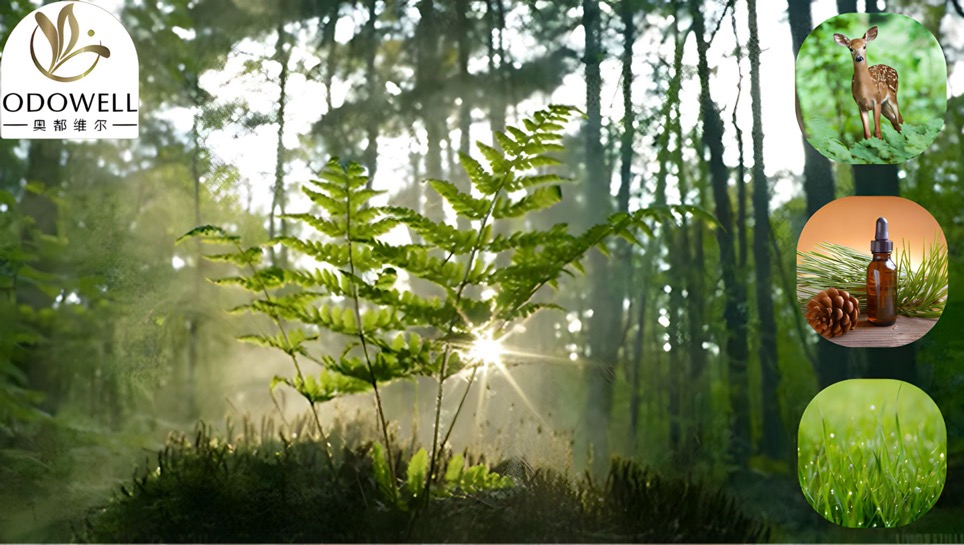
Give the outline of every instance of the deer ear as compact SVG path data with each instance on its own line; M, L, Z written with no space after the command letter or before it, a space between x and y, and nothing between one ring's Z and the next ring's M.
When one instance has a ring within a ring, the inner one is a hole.
M834 36L835 42L839 45L846 47L850 47L850 39L843 35L835 32Z
M864 40L867 42L873 41L877 37L878 31L878 27L874 26L867 31L864 36Z

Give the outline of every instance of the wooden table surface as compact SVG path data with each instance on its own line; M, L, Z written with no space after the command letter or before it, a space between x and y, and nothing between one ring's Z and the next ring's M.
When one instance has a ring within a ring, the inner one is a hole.
M839 345L850 347L896 347L905 345L920 339L937 323L938 319L920 318L913 318L898 316L895 324L890 326L876 326L869 323L865 316L861 315L857 324L857 328L841 336L835 337L829 340Z

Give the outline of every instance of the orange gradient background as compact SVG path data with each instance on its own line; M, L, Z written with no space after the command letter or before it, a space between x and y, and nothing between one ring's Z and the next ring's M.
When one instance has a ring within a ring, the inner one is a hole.
M889 225L889 238L893 241L894 251L892 258L896 261L905 243L910 246L912 266L917 267L921 260L923 252L930 247L936 237L946 247L946 240L939 224L929 212L915 202L898 197L861 197L855 196L838 199L824 206L813 215L803 229L797 247L798 252L813 251L818 243L829 242L850 247L870 256L870 243L874 238L877 217L887 218Z

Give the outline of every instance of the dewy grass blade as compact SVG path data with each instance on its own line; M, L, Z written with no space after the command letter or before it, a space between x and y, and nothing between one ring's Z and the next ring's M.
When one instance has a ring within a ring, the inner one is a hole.
M838 401L822 400L808 408L801 422L799 440L800 464L798 468L805 497L821 515L835 523L850 527L894 527L909 524L933 506L943 486L946 465L942 456L947 436L935 407L928 407L912 395L906 385L893 381L888 385L875 384L882 381L868 381Z

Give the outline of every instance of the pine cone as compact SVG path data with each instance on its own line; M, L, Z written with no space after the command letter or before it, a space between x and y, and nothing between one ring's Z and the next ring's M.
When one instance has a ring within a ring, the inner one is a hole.
M821 335L828 339L845 333L855 328L859 315L859 301L847 291L831 288L818 293L808 302L805 316L809 324Z

